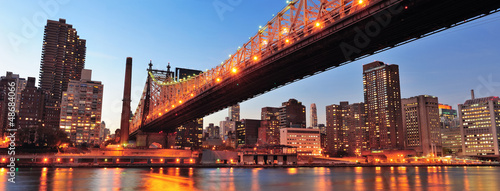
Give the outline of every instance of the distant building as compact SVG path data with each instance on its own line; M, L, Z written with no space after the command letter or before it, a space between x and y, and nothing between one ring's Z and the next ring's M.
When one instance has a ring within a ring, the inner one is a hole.
M209 126L207 127L207 131L209 135L210 138L220 138L219 126L214 126L214 124L213 123L209 123Z
M320 133L325 134L326 134L326 128L325 124L318 124L318 129L320 129Z
M19 116L18 125L19 129L23 129L25 133L29 132L25 140L22 140L22 142L27 143L33 143L36 141L36 137L35 133L37 128L41 127L43 114L45 95L42 90L36 87L35 84L36 79L32 77L28 77L28 81L26 86L22 92L20 102Z
M197 119L187 122L179 127L177 129L175 143L177 146L184 147L199 148L202 146L203 130L203 118L197 118Z
M65 90L62 95L62 101L60 107L60 128L66 132L71 141L77 144L87 143L90 144L99 144L100 142L101 115L102 109L103 85L98 81L91 81L91 70L83 69L81 73L82 75L81 80L71 80L68 84L67 92Z
M493 97L475 98L473 92L471 100L466 100L464 104L459 104L458 108L460 120L460 126L462 137L462 146L463 154L469 156L493 156L491 155L500 156L499 150L500 142L499 138L500 130L500 101L499 97Z
M67 91L70 80L79 81L81 78L81 72L84 67L86 52L86 40L80 38L72 25L66 23L66 19L59 19L59 21L48 20L44 33L44 42L42 48L42 58L40 66L40 70L39 87L44 91L48 92L48 96L45 105L43 121L45 127L53 128L55 129L59 127L60 118L60 114L65 112L60 110L62 100L63 92Z
M281 145L286 145L290 146L297 147L297 155L312 156L317 156L321 155L321 146L319 129L292 128L281 128L280 131L280 139Z
M285 102L283 102L279 112L280 128L286 128L290 127L295 128L306 128L306 119L305 106L300 102L299 102L295 99L289 99L289 101Z
M99 135L99 139L101 143L105 142L106 140L110 135L110 131L107 127L106 129L106 125L104 121L101 122L101 127Z
M261 124L261 120L247 119L242 119L240 124L239 122L238 125L236 129L236 135L238 142L238 146L249 145L253 145L257 144L258 136L258 130Z
M317 118L317 113L316 104L314 103L312 103L310 107L310 119L311 127L316 128L318 127Z
M233 132L233 134L236 130L237 123L239 123L239 121L232 121L228 118L230 117L226 117L225 121L220 121L219 130L220 133L220 137L224 140L226 140L228 137L229 132Z
M259 141L260 139L263 144L270 144L272 145L279 144L280 140L279 131L280 127L279 112L279 108L269 107L264 107L261 111L261 122L262 134L259 134Z
M419 156L442 156L441 132L438 103L438 98L434 96L420 95L415 97L407 98L401 100L403 113L402 113L404 120L403 126L405 130L406 134L405 144L407 149L414 149Z
M232 121L240 121L240 106L241 105L237 104L232 106L228 108L229 116L229 120Z
M443 155L461 155L462 151L462 140L461 129L458 127L453 127L445 129L441 129L441 137L442 141Z
M368 149L368 131L365 107L365 103L356 103L349 105L349 102L340 102L340 105L332 105L326 106L326 120L327 124L326 129L327 148L326 151L331 155L342 155L346 154L352 156L359 156L362 150Z
M10 129L11 127L9 117L12 117L12 119L17 119L17 113L19 112L20 98L21 93L24 88L26 84L26 80L23 78L19 78L19 74L14 74L11 72L7 72L5 76L0 77L0 136L4 137L5 131L6 129ZM14 107L15 111L14 112L15 116L9 116L9 103L15 103ZM13 88L16 90L11 91L8 89L12 89ZM10 86L13 82L14 86ZM11 128L13 128L17 128L15 126ZM16 122L14 120L14 125Z
M379 61L376 61L371 63L363 65L363 76L364 98L364 102L367 106L367 120L369 129L370 149L397 149L404 148L404 134L402 121L400 85L399 76L399 70L398 65L389 65Z
M443 104L439 104L439 114L440 118L441 126L442 129L446 129L456 127L460 124L457 123L454 123L454 121L457 117L457 111L453 109L452 108L451 106Z

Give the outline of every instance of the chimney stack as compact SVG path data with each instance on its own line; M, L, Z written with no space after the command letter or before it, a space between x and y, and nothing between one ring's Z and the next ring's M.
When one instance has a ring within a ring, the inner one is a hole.
M121 121L121 127L120 125L121 130L120 141L122 145L124 144L128 144L129 130L129 124L131 109L130 111L131 95L131 89L132 67L132 58L127 56L126 63L125 80L124 89L122 110Z
M474 90L472 88L471 93L471 99L475 99Z

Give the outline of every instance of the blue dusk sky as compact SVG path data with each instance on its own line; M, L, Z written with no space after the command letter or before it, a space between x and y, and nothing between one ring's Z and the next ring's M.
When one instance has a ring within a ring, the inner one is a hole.
M93 70L92 79L104 83L104 94L102 119L113 132L119 127L125 65L126 57L133 57L132 102L132 111L136 108L145 83L147 65L151 59L156 69L164 69L169 61L173 68L180 67L203 70L212 68L218 65L257 32L259 25L263 25L286 5L285 0L172 0L168 1L90 0L83 1L71 0L18 0L14 1L0 0L0 75L5 75L6 71L12 71L24 78L36 76L38 82L44 28L47 19L56 20L63 18L77 30L80 37L87 40L87 48L85 68ZM438 97L441 103L452 105L455 110L458 104L470 98L470 89L476 89L476 97L500 96L500 14L494 14L481 19L351 63L297 82L241 103L241 118L260 119L260 108L268 106L277 107L292 97L306 105L307 121L309 125L309 109L311 103L316 103L318 110L318 123L325 123L325 106L345 101L352 103L363 102L362 65L376 60L400 66L401 94L403 98L426 94ZM214 122L217 126L227 115L227 108L204 118L204 126ZM214 4L226 7L226 11L222 12L215 8Z

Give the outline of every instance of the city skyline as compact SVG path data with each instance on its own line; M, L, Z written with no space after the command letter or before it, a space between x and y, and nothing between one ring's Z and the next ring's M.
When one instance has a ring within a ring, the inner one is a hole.
M52 20L65 19L78 30L78 34L87 40L87 51L86 68L94 71L94 79L106 85L104 93L103 114L102 118L113 133L119 127L121 102L114 100L121 100L125 58L131 56L135 61L132 80L132 108L134 112L146 78L146 70L149 59L153 59L153 68L164 69L169 61L172 66L203 70L213 68L246 41L246 37L256 34L259 25L264 25L272 15L283 8L285 2L243 1L236 5L229 5L235 10L223 12L222 17L214 7L212 2L158 2L148 5L135 4L119 5L105 2L89 5L71 1L65 4L58 4L59 10L47 18ZM277 107L281 103L293 97L306 105L316 102L318 110L318 124L325 123L325 106L342 101L348 101L354 103L363 101L362 77L362 65L377 60L390 64L399 64L401 73L401 99L426 94L439 97L439 102L452 105L454 109L468 98L470 89L476 89L477 97L495 96L500 94L500 80L498 76L493 75L499 67L495 60L499 47L495 47L500 41L494 37L500 30L498 16L493 15L412 43L368 57L278 89L241 103L241 119L259 119L261 107ZM11 10L1 10L0 16L13 19L0 23L0 26L9 30L0 31L0 73L7 71L19 74L21 78L36 77L38 82L43 27L35 26L36 34L23 36L24 23L34 22L31 17L39 13L51 14L38 5L32 4L25 10L15 12ZM219 124L227 115L227 109L205 117L203 128L210 123ZM175 19L180 17L169 18L168 10L183 8L191 5L192 10L184 16L185 22ZM108 18L100 12L95 15L81 14L91 8L110 11ZM13 34L18 34L27 41L17 46L9 41ZM153 10L164 10L158 7L166 8L165 14L147 15ZM126 17L126 11L135 11L138 17ZM20 2L1 2L9 8ZM153 37L168 36L163 41ZM114 26L107 23L107 18L113 21ZM204 31L194 26L200 23ZM202 18L208 22L197 22ZM106 20L97 20L100 16ZM205 37L215 35L213 39ZM245 16L252 13L252 17ZM307 120L308 127L311 122Z

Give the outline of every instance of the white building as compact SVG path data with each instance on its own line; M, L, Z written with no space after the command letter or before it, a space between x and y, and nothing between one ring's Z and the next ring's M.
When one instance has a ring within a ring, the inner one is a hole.
M281 128L280 131L280 144L285 145L297 147L297 155L316 156L321 155L320 134L320 129L292 128Z

